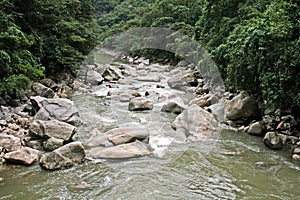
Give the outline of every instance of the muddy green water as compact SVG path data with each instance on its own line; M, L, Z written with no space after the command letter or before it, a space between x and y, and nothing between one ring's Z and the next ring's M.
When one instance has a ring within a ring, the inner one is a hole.
M234 199L263 199L284 199L291 200L300 198L300 167L299 163L292 161L288 151L273 151L266 148L262 142L262 138L250 136L243 133L236 133L232 131L220 131L218 140L212 143L198 142L186 144L183 138L170 128L170 123L175 119L175 115L160 112L160 106L159 101L150 112L129 112L127 108L128 103L123 103L116 100L90 95L80 95L73 98L80 111L84 123L78 130L77 138L82 141L87 137L87 133L96 127L103 132L118 126L139 125L147 126L150 132L150 143L155 151L153 155L139 158L120 160L97 160L87 161L83 164L69 169L50 172L43 170L37 165L29 167L10 165L0 166L0 177L4 178L4 183L0 185L0 199L39 199L50 200L58 199L62 200L67 199L106 199L110 200L121 199ZM133 82L130 87L146 89L151 89L153 83ZM236 152L244 152L239 156L233 156L221 154L225 151ZM191 94L183 92L177 92L186 101L191 98ZM130 85L120 85L120 89L126 91ZM265 162L264 166L257 166L256 162ZM102 90L96 87L95 91ZM162 82L166 79L162 78Z

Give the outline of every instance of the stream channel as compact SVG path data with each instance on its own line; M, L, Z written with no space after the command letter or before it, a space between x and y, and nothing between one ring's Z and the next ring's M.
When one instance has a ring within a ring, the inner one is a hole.
M186 105L195 95L190 91L173 90L168 87L167 81L172 75L173 66L154 64L147 66L119 63L113 65L122 65L131 70L131 75L125 76L116 83L104 83L102 85L93 87L93 93L77 95L72 98L78 109L84 124L78 128L77 139L83 141L88 137L88 133L95 128L104 132L116 127L139 126L146 126L150 132L149 142L154 151L152 155L138 158L106 160L104 159L88 160L83 164L65 170L51 171L42 170L37 164L30 167L11 165L0 166L1 175L5 180L5 185L0 186L0 200L9 199L54 199L103 199L107 200L124 199L241 199L290 199L299 199L300 193L300 166L290 158L290 154L286 151L274 151L265 147L260 137L250 136L244 133L239 133L226 129L220 130L218 138L212 143L199 142L187 143L183 137L171 128L171 123L177 118L175 114L161 112L162 100L158 97L164 92L171 92L181 97ZM133 112L128 110L128 102L120 101L120 95L138 92L144 96L146 90L154 103L154 108L150 111ZM228 155L221 153L225 151L232 152L243 152L243 155ZM116 95L106 96L108 91ZM157 85L165 87L158 89ZM258 162L265 163L258 166ZM110 84L110 88L105 86Z

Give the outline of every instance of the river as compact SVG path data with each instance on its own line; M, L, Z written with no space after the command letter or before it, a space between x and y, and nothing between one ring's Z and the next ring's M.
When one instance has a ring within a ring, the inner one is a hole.
M141 70L137 72L139 76L159 77L159 82L137 80L137 77L126 77L121 82L111 85L110 90L127 92L135 90L143 94L146 90L155 102L153 111L133 112L128 111L128 102L121 102L117 99L104 97L107 87L97 86L93 88L95 94L85 94L74 96L73 100L77 106L84 123L78 128L77 139L83 141L88 137L88 133L95 128L104 132L116 127L125 127L129 125L142 125L148 127L150 134L149 142L154 150L154 155L137 158L117 160L88 160L83 164L68 169L55 171L46 171L35 165L28 167L13 165L0 166L0 176L4 178L6 184L0 186L0 200L9 199L41 199L46 200L63 199L103 199L107 200L124 199L232 199L273 199L286 199L290 200L299 198L300 170L299 164L290 158L290 152L269 150L263 143L261 137L255 137L221 128L218 139L212 143L198 142L186 143L181 135L171 129L171 124L177 115L160 112L161 104L157 99L156 93L169 88L156 88L157 84L166 86L166 82L170 75L169 66L150 66L158 70ZM189 91L173 91L186 103L195 96ZM231 156L231 152L241 152Z

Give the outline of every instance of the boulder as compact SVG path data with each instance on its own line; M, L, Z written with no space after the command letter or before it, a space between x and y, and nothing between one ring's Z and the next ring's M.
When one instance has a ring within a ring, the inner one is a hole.
M258 112L258 108L255 100L249 96L246 92L242 91L242 92L227 103L225 110L225 118L229 120L238 121L247 121L256 116Z
M129 110L131 111L135 111L152 110L153 108L153 102L150 100L143 97L134 97L136 98L132 98L129 103Z
M182 131L184 132L186 136L188 141L210 140L215 140L218 136L218 126L217 122L211 113L194 104L185 109L181 114L177 116L175 120L172 124L172 128L176 130L177 131Z
M64 140L62 139L57 138L53 137L52 137L47 140L43 142L43 146L46 151L52 151L58 148L63 146L64 144Z
M104 71L102 75L104 79L104 80L109 81L115 81L119 80L122 76L121 70L115 67L116 66L111 66L111 65L107 67L105 71Z
M167 100L162 107L161 111L166 112L168 112L176 114L180 114L185 108L184 102L183 101L180 97L176 96L170 96L172 97L167 99Z
M149 149L149 146L144 143L137 140L138 141L133 142L105 148L101 147L91 148L93 149L88 150L88 156L95 159L103 158L107 159L128 158L139 157L149 155L153 152Z
M224 122L224 116L225 104L224 102L220 102L215 104L214 104L210 106L209 106L207 110L211 113L212 113L216 120L220 122Z
M197 105L202 108L205 107L209 106L218 102L218 98L216 96L209 94L202 96L194 99L190 101L188 105L196 104Z
M257 122L253 123L250 125L248 130L247 133L251 135L262 136L264 136L266 132L266 128L263 124L263 122Z
M106 133L108 140L112 142L115 145L123 144L131 142L137 140L143 140L149 137L149 132L147 128L141 127L124 127L122 128L116 128L111 130Z
M275 132L267 132L263 140L264 144L268 147L275 150L278 149L282 149L283 147L283 142L281 137Z
M76 131L76 127L67 123L56 120L46 121L38 120L36 120L31 123L29 130L31 135L35 136L39 138L45 138L45 139L53 137L64 140L65 141L70 141L75 133Z
M4 157L6 160L7 161L13 163L26 165L30 165L34 163L36 160L37 162L41 153L40 152L40 151L27 147L24 147L20 149L15 151L10 152L5 154Z
M80 164L85 161L85 150L83 146L80 142L72 142L49 153L42 155L39 162L42 167L49 170L54 170L67 168L75 165Z
M100 85L104 80L104 79L101 74L96 71L91 70L87 72L86 77L86 82L91 84L92 85Z
M22 146L20 138L14 136L1 133L0 134L0 147L3 147L4 148L6 152L10 152L14 151L19 150Z
M31 86L32 90L35 92L36 92L37 95L48 98L53 98L55 96L55 92L50 88L49 88L42 84L37 82L34 82Z
M192 71L183 71L170 78L167 82L170 88L177 89L186 89L186 87L195 86L197 86L198 82L196 77Z
M31 101L34 108L37 111L42 108L43 108L49 113L50 117L55 119L69 123L73 125L79 125L81 121L79 117L78 109L77 109L72 101L68 99L64 98L60 98L48 99L43 97L37 96L33 97L31 97Z

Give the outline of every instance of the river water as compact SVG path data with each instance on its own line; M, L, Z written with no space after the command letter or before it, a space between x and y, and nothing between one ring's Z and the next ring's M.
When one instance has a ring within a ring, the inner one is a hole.
M155 103L153 111L133 112L128 112L128 102L120 102L118 95L108 98L103 95L109 89L102 85L93 88L95 94L85 94L74 96L73 100L77 106L84 123L78 128L77 139L83 141L88 137L88 133L95 128L104 132L113 128L140 125L146 126L150 132L149 142L154 150L154 155L144 157L118 160L87 160L84 164L68 169L56 171L45 171L37 165L28 167L13 165L5 165L0 167L0 177L4 177L5 183L0 186L0 199L48 199L106 199L110 200L121 199L233 199L273 199L299 199L300 193L300 164L291 160L289 151L276 151L270 150L264 146L260 137L255 137L220 128L218 140L209 143L203 142L186 143L183 136L171 129L171 124L177 115L160 112L161 102L156 94L168 90L166 82L171 75L167 66L156 65L154 71L140 70L137 77L126 77L117 84L112 84L109 90L116 94L138 91L143 94L146 90ZM187 91L171 91L176 94L186 103L195 96ZM155 82L136 80L142 76L158 76L161 82ZM159 84L167 87L165 89L155 87ZM242 152L232 156L230 152Z

